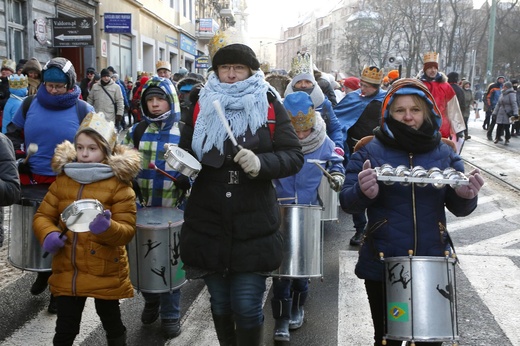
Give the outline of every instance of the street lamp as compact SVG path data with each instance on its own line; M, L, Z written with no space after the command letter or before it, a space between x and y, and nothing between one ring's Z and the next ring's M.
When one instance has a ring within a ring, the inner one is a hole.
M443 27L444 23L441 18L437 21L437 25L439 29L438 44L437 49L437 53L440 61L440 59L441 53L440 55L442 45L443 33Z

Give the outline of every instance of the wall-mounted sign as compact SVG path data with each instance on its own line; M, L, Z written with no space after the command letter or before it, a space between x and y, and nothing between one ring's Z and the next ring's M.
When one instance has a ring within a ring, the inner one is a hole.
M103 57L107 57L108 55L108 45L107 40L101 39L101 56Z
M42 45L46 44L47 40L47 24L46 19L42 18L39 18L34 20L34 29L35 39Z
M93 17L88 18L52 18L53 38L53 47L79 47L92 46L94 45L93 38Z
M104 13L104 32L108 33L131 34L132 30L131 20L132 18L132 13Z
M197 56L195 60L195 68L200 69L205 69L209 68L210 64L209 56L205 55L201 56Z
M203 32L214 33L219 29L219 25L214 19L210 18L202 18L200 19L199 20L199 32Z
M178 48L179 44L178 40L177 38L166 35L165 38L165 43L171 46Z
M193 55L196 55L197 50L196 49L196 42L187 36L181 33L180 38L180 49L184 51Z

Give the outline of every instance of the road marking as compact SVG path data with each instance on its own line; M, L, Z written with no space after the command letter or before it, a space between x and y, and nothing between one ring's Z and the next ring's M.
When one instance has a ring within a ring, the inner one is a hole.
M516 230L511 232L477 242L473 244L457 248L457 254L461 255L498 256L496 255L514 257L520 256L520 249L514 248L509 248L520 243L520 230Z
M520 214L520 208L516 207L501 209L495 212L488 213L467 217L463 219L457 219L449 223L448 228L449 232L452 233L460 230L477 226L481 226L488 223L506 218L515 216Z
M520 296L518 293L520 290L520 269L509 258L496 256L482 256L464 255L459 265L479 296L489 309L499 325L513 345L520 345L520 330L518 327L520 324Z
M373 345L373 325L369 306L363 280L359 279L354 273L355 266L358 256L358 251L339 251L339 273L338 296L338 345Z

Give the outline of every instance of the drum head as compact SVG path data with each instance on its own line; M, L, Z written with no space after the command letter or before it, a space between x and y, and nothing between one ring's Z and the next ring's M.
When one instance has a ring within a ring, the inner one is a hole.
M95 218L98 214L103 213L103 205L98 201L94 199L84 199L73 202L62 212L61 217L62 220L66 225L68 229L74 232L86 232L90 230L89 227L90 224Z
M160 207L149 207L137 210L137 218L136 222L138 227L147 228L161 228L166 227L170 224L173 226L175 226L182 223L184 215L182 210L176 208Z

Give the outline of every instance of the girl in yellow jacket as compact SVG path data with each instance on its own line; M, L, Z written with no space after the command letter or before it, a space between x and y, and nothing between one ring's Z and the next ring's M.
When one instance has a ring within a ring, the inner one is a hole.
M58 173L56 181L51 185L34 218L33 229L45 251L53 254L52 273L49 282L51 293L56 297L58 312L53 345L71 345L79 331L82 312L87 297L94 297L96 309L107 335L108 345L126 345L126 329L122 322L118 299L133 297L133 289L129 276L129 265L125 246L134 236L136 228L136 210L135 195L131 182L138 174L140 167L140 154L135 150L116 144L117 136L112 122L107 122L102 113L89 113L82 123L75 137L74 144L66 141L58 145L52 160L52 169ZM74 202L84 199L96 199L102 204L103 209L88 225L88 232L72 232L60 216L66 208Z

